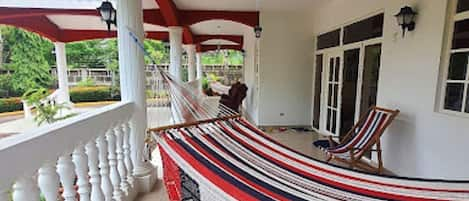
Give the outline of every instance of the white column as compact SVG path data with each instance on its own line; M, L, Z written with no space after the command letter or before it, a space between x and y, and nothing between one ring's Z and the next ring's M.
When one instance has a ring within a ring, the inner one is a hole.
M118 26L118 40L119 60L120 78L121 96L123 102L133 102L135 105L135 112L130 120L131 130L130 140L131 146L131 153L133 165L133 174L139 177L144 177L150 175L151 170L143 159L144 141L147 124L146 107L145 81L144 60L144 54L135 41L128 32L131 31L138 37L139 41L143 41L144 37L143 25L142 2L138 1L118 0L117 18Z
M67 63L66 57L65 44L61 42L56 42L54 43L55 47L56 58L57 72L58 82L60 93L61 91L59 98L59 102L63 103L67 103L70 102L69 90L68 86Z
M197 79L202 79L203 75L203 71L202 58L202 54L204 53L200 52L198 52L196 53L196 57L197 73Z
M181 60L183 49L182 50L183 34L183 28L181 27L177 27L171 26L173 27L168 27L170 43L170 66L169 71L171 75L175 77L176 80L181 81L182 79L182 71L181 73L182 67Z
M196 46L192 44L186 46L186 51L188 55L188 81L190 82L195 80L196 78Z

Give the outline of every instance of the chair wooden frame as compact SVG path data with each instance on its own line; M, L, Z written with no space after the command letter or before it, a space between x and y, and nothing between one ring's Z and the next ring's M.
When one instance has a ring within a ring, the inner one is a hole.
M330 148L334 148L342 143L346 143L353 139L355 130L366 121L369 113L373 111L382 111L390 114L389 120L378 130L374 133L372 137L365 145L362 150L354 148L349 150L351 159L346 159L333 156L335 155L326 151L328 154L327 162L330 162L332 159L348 164L350 168L358 167L359 168L375 172L379 174L383 174L383 169L382 152L380 139L382 135L388 126L393 122L395 118L400 112L399 110L393 110L372 106L368 111L367 115L362 116L360 119L341 140L339 138L339 143L336 143L333 139L334 137L330 136L328 137ZM368 151L377 152L378 164L377 168L369 163L365 163L362 159L363 155ZM354 153L358 151L362 152L356 157ZM376 144L376 150L371 148Z

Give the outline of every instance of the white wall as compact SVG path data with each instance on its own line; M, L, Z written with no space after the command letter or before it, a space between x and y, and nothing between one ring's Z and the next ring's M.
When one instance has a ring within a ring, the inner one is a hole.
M469 159L466 152L469 142L469 119L461 117L452 116L435 112L435 101L437 97L437 90L443 39L446 8L446 0L337 0L331 0L316 11L312 21L316 33L327 31L340 25L380 10L385 12L383 43L382 50L382 64L380 74L378 98L378 105L390 108L400 109L401 113L397 119L383 136L384 158L385 167L399 175L417 177L452 179L469 179ZM394 16L404 5L410 5L416 9L418 14L415 31L409 33L403 38Z
M259 125L285 125L289 126L302 125L310 125L311 117L311 89L312 81L311 76L313 68L313 52L314 48L313 39L313 32L311 28L305 21L305 14L293 12L269 11L263 11L260 16L261 24L263 28L262 36L260 42L259 91ZM280 113L284 114L282 117Z

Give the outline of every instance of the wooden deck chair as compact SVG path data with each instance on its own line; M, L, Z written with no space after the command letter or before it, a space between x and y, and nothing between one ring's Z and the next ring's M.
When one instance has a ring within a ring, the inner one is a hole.
M353 126L351 130L337 143L334 141L332 136L329 136L329 148L325 149L325 150L328 155L328 162L333 159L342 162L349 164L350 168L358 167L367 170L375 171L379 174L382 174L383 168L382 154L380 138L386 129L400 112L399 110L393 110L381 108L374 106L370 108L368 113L362 117L357 124ZM363 155L370 151L374 151L377 152L378 162L378 169L372 165L367 163L363 163L362 159ZM376 149L372 149L374 145L376 145Z

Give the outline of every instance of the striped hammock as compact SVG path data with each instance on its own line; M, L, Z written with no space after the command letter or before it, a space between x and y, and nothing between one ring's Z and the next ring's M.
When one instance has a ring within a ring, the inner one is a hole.
M164 178L168 193L172 201L187 200L213 201L236 200L246 201L255 200L399 200L469 200L469 182L412 179L396 177L384 177L346 169L319 161L301 154L278 143L242 118L225 119L176 129L170 129L154 134L158 141L163 160Z
M157 141L162 158L165 184L171 201L249 201L260 200L264 201L275 200L309 201L320 200L355 200L359 201L372 200L469 200L469 181L456 181L428 180L379 176L351 170L328 164L301 154L278 143L225 106L221 105L214 108L200 100L200 94L193 93L189 87L181 83L159 69L161 75L169 86L172 110L178 113L181 124L149 130ZM129 30L130 35L146 54L143 43Z

